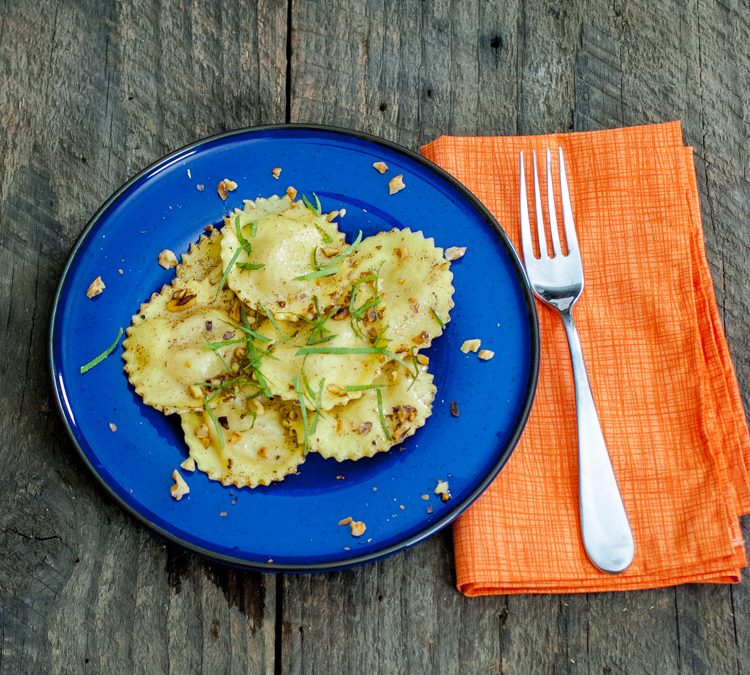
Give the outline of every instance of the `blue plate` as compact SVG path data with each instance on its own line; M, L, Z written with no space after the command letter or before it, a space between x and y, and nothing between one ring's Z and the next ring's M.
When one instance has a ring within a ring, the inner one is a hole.
M123 186L92 218L73 250L58 288L52 317L50 360L57 402L73 442L97 478L124 507L161 534L207 556L241 566L270 571L310 571L339 569L380 558L417 543L454 520L489 484L509 458L527 418L535 388L538 366L538 329L533 299L515 252L493 217L463 186L435 165L397 145L364 134L324 127L288 125L241 130L199 141L156 162ZM123 373L122 348L83 376L78 369L111 344L120 327L126 328L140 304L174 276L155 261L165 247L182 254L208 224L220 223L224 214L248 199L282 193L291 184L303 193L317 192L325 210L347 209L341 224L349 239L361 228L366 236L395 226L421 230L440 246L467 245L467 256L453 264L456 305L446 331L427 352L438 390L433 413L425 426L398 448L370 459L340 463L310 454L299 474L272 486L253 489L226 488L198 472L187 476L191 494L178 503L170 497L171 473L187 454L177 416L167 417L143 404ZM461 342L477 336L496 356L487 363L460 352ZM356 539L337 522L348 515L367 524L366 534ZM218 198L215 186L226 176L240 184L225 203ZM93 300L86 298L87 285L101 274L107 290ZM433 492L438 479L448 480L453 498L444 503ZM407 189L389 197L388 179L402 173ZM371 167L374 161L385 161L391 170L383 176ZM451 416L450 402L458 403L460 417ZM280 181L270 175L273 167L283 168Z

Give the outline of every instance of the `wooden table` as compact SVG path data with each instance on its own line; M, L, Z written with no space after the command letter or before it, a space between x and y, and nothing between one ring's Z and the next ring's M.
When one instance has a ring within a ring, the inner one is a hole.
M442 673L727 673L750 672L750 582L734 586L692 586L624 594L464 598L455 591L450 531L383 562L349 572L311 576L274 576L226 570L164 542L110 501L80 463L52 406L46 355L51 299L68 252L91 214L127 178L158 157L197 138L236 127L287 121L325 123L365 130L414 148L440 134L513 134L592 129L681 118L687 142L695 147L708 254L718 299L746 403L750 392L750 159L750 12L748 5L610 0L595 3L518 0L313 2L269 0L216 3L181 0L84 1L6 0L0 3L0 263L2 402L0 410L0 673L168 672Z

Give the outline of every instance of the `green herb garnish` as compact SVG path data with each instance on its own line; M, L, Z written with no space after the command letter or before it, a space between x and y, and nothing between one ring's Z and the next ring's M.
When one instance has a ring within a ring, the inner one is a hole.
M223 431L218 421L214 412L211 408L208 402L207 397L204 401L204 408L209 416L211 420L215 430L220 447L223 451L225 443Z
M299 378L295 376L293 380L293 384L298 397L298 399L300 406L303 424L304 444L304 450L306 454L309 446L309 431L307 415L307 410L305 405L304 398L299 382Z
M431 306L430 310L433 316L443 331L445 328L445 324L444 322L437 311L432 307Z
M354 242L345 249L339 254L327 262L328 267L332 266L343 260L351 254L358 246L361 242L362 238L362 231L360 230Z
M256 270L263 269L266 265L261 263L243 262L237 262L236 265L237 268L243 270Z
M301 276L293 278L298 281L303 281L312 280L323 277L330 276L334 275L338 273L338 268L325 267Z
M323 391L325 380L323 377L320 381L316 399L315 404L315 414L311 426L311 433L315 433L317 426L318 421L320 414Z
M96 366L103 361L113 353L117 347L123 334L123 329L121 326L114 341L106 350L84 365L80 367L80 373L84 374Z
M302 195L302 200L305 206L316 215L319 216L322 214L322 210L321 205L319 199L314 191L312 194L316 201L316 205L314 207L305 195Z
M369 385L356 385L346 386L345 389L346 392L352 392L365 391L383 388L390 386L386 384L371 384Z
M389 431L387 427L383 406L382 393L379 387L376 391L377 403L378 411L381 424L385 436L387 440L391 440L391 436Z
M235 219L235 226L237 237L241 246L246 253L250 254L252 250L251 244L244 237L240 223L240 215L238 214Z
M232 268L235 264L239 256L243 250L242 248L238 248L234 255L233 255L222 276L217 289L216 293L215 298L217 298L223 288L225 283Z

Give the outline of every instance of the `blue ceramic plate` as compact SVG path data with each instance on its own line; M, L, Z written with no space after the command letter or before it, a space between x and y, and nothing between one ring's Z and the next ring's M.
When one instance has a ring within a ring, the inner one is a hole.
M538 332L533 300L515 252L491 215L464 187L436 166L399 146L359 133L314 126L277 126L242 130L199 141L155 163L127 183L94 216L74 248L59 285L52 318L50 358L57 402L74 443L100 483L128 510L163 535L207 556L246 567L275 571L331 570L374 560L413 545L448 524L483 491L507 461L525 423L535 389L538 364ZM208 224L219 224L224 214L248 199L282 193L291 184L303 193L317 192L325 210L346 208L341 227L350 239L361 228L366 236L395 226L421 230L440 246L467 245L468 255L453 264L456 305L446 331L427 352L438 390L433 413L425 426L398 448L373 458L341 463L310 454L299 474L272 486L253 489L226 488L198 472L187 476L191 494L178 503L170 497L171 473L187 454L177 416L167 417L143 404L125 378L120 345L113 355L83 376L79 368L111 344L120 327L126 328L139 305L174 276L155 261L165 247L182 254ZM487 363L459 351L462 340L475 337L496 355ZM366 523L367 533L358 539L337 522L348 515ZM215 186L226 176L240 184L224 203L218 198ZM88 283L101 274L107 290L92 301L86 297ZM433 492L438 479L449 480L452 499L443 503ZM389 197L388 179L402 173L407 189ZM371 167L374 161L386 161L391 171L383 177ZM450 402L456 401L461 416L451 417ZM283 168L280 181L270 175L273 167Z

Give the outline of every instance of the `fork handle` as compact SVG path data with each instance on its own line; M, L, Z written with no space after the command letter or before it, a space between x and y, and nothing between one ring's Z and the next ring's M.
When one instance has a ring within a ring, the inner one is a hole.
M579 454L579 502L582 538L586 552L592 563L603 571L613 573L623 572L631 563L634 555L634 540L602 432L587 374L578 333L573 321L572 307L560 312L566 332L570 351L575 385Z

